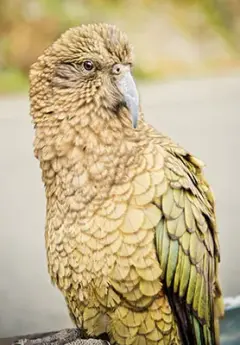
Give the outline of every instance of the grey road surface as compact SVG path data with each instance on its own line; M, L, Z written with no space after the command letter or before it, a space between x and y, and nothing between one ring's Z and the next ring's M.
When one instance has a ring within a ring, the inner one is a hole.
M45 206L44 193L38 161L34 158L32 150L33 132L29 110L28 100L26 96L0 98L0 337L52 330L72 326L62 297L56 288L52 287L47 272L44 244L44 228ZM161 131L168 134L190 151L206 162L206 174L214 189L217 201L217 210L222 254L221 275L225 295L235 295L240 293L240 175L240 75L209 79L170 82L147 85L141 85L140 92L146 119Z

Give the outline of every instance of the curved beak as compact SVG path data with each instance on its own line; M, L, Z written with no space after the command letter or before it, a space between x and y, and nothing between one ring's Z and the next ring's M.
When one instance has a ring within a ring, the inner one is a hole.
M131 71L126 71L117 82L117 85L122 94L123 94L124 100L130 112L132 119L132 124L133 128L136 128L137 126L139 110L139 97L135 82L130 72Z

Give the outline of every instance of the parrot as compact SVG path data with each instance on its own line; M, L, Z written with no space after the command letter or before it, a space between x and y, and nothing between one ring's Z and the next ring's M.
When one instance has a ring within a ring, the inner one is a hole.
M100 23L91 23L70 28L42 53L30 68L30 111L35 130L34 145L34 154L40 163L46 198L46 217L45 240L48 270L53 284L59 289L64 297L71 318L76 327L64 333L60 340L49 337L38 344L81 344L88 339L106 340L112 345L219 345L219 320L224 314L221 287L219 275L220 251L213 191L203 174L204 163L146 122L133 74L134 62L133 49L126 34L112 24Z

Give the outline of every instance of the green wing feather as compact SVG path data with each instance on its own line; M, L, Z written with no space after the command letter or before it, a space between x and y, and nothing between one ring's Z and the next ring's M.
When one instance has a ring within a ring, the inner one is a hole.
M170 303L176 315L184 344L209 345L219 344L218 319L223 313L221 291L219 287L218 278L219 247L216 229L214 203L212 193L201 172L201 166L198 160L188 154L184 154L177 152L169 152L169 156L165 157L165 173L168 183L168 190L162 195L160 205L163 216L156 229L156 247L158 256L163 273L163 278Z

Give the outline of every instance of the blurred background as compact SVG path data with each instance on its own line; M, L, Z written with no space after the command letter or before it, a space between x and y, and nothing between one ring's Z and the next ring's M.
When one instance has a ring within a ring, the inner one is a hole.
M27 78L29 66L44 49L65 30L70 27L84 23L104 21L116 24L126 31L134 45L137 58L136 64L135 75L141 79L149 80L170 77L199 75L207 73L219 73L223 71L239 67L240 31L240 0L117 0L0 0L0 92L19 91L27 87Z
M216 195L218 220L222 255L221 278L225 297L236 297L240 292L240 232L239 203L240 139L240 0L232 0L72 0L0 0L0 192L0 337L52 330L72 326L62 297L56 288L52 287L48 276L45 256L44 239L45 198L38 161L34 160L32 145L34 133L29 115L29 103L27 94L29 66L47 46L69 27L90 22L106 22L115 24L127 33L135 49L136 63L134 71L138 84L146 120L207 163L206 174ZM240 323L235 310L234 318L229 318L222 326L222 344L240 344L240 339L231 331L231 343L227 334L234 324L239 328ZM228 307L239 305L238 300L229 298L227 302Z

